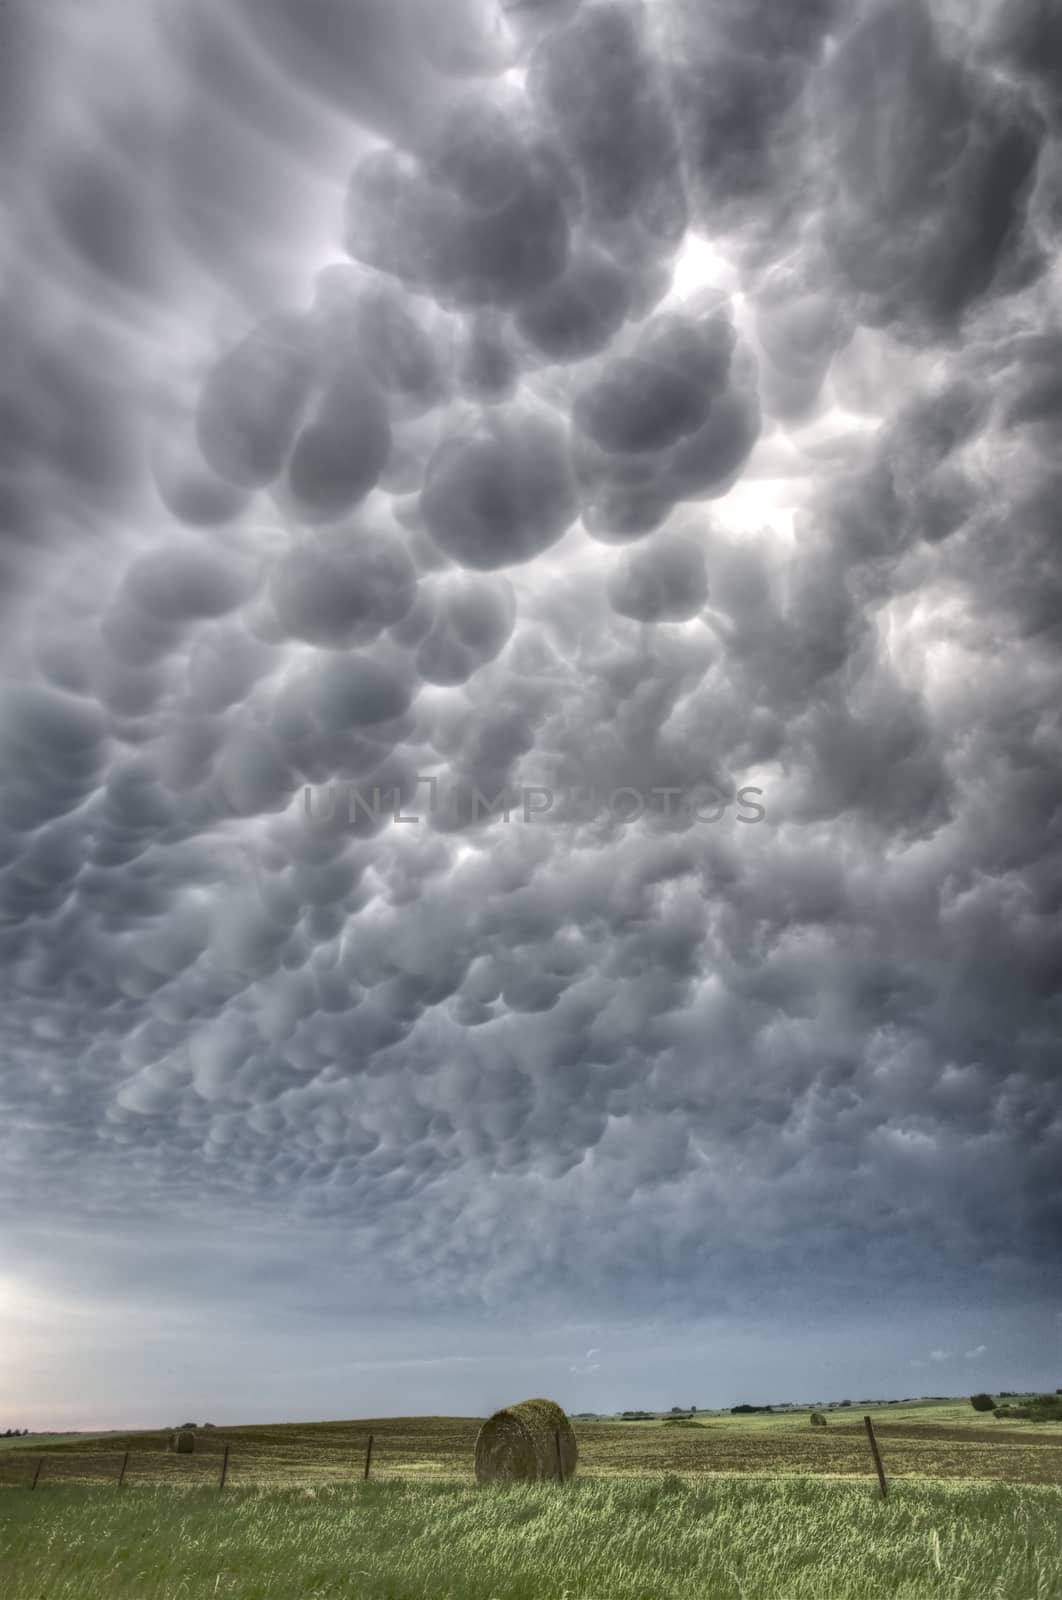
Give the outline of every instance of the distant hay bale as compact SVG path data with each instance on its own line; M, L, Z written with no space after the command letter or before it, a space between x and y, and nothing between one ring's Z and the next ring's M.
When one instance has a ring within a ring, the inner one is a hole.
M188 1430L181 1430L176 1436L175 1449L178 1454L194 1453L195 1443L195 1437L194 1433Z
M827 1418L821 1412L813 1411L810 1415L810 1425L814 1427L827 1427Z
M475 1444L475 1474L478 1482L528 1482L571 1477L576 1470L577 1445L569 1420L561 1407L548 1399L534 1398L500 1410L483 1423ZM559 1434L560 1462L557 1457L557 1438Z

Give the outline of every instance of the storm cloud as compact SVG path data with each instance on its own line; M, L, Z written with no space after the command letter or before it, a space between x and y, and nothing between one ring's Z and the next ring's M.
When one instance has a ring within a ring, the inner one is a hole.
M4 612L0 745L0 1137L13 1293L46 1309L65 1279L104 1308L188 1284L235 1329L275 1281L291 1293L261 1359L329 1337L330 1319L389 1318L386 1348L422 1357L426 1323L476 1351L472 1320L548 1304L579 1350L606 1351L560 1399L620 1405L649 1366L609 1363L607 1337L648 1308L714 1327L730 1355L707 1402L735 1400L743 1315L767 1338L782 1307L810 1330L796 1357L761 1355L779 1390L815 1366L867 1269L894 1309L897 1344L847 1371L873 1394L918 1351L979 1350L1054 1388L1048 1360L1014 1330L1058 1308L1062 1139L1057 1113L1062 942L1058 339L1062 131L1056 28L1023 0L796 0L790 5L621 0L256 0L231 6L0 5L0 81L15 85L0 132L13 156L0 311L0 567ZM121 1376L98 1357L87 1418L154 1421L177 1394L158 1370L123 1411ZM292 1378L286 1405L371 1411L367 1390L335 1403ZM26 1402L44 1406L47 1376L27 1368Z

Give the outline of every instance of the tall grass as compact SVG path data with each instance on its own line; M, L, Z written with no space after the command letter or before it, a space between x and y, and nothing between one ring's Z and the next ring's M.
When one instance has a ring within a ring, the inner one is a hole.
M176 1488L8 1490L0 1492L0 1587L6 1600L98 1600L99 1596L160 1600L287 1600L342 1596L346 1600L880 1600L1053 1600L1062 1593L1062 1488L904 1479L883 1503L868 1484L818 1478L714 1477L694 1483L672 1476L507 1487L396 1480L300 1489L214 1491Z

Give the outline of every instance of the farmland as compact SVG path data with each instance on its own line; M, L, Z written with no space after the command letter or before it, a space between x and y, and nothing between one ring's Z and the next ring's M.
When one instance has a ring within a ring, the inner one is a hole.
M693 1479L667 1474L481 1490L465 1482L383 1480L352 1486L217 1491L140 1486L121 1493L74 1486L4 1497L5 1527L0 1540L0 1575L6 1600L97 1600L170 1600L200 1596L228 1600L290 1600L297 1596L361 1600L895 1600L1054 1600L1062 1577L1062 1492L1058 1488L903 1479L885 1503L856 1479L716 1476Z
M569 1484L476 1487L470 1468L479 1418L376 1418L298 1425L222 1427L199 1433L192 1457L166 1454L164 1432L2 1442L0 1578L6 1600L87 1600L101 1594L145 1600L216 1596L220 1600L292 1600L293 1596L402 1600L868 1600L930 1596L945 1600L1048 1600L1062 1591L1062 1425L1014 1426L951 1403L870 1407L889 1474L890 1497L879 1497L859 1409L830 1411L827 1429L810 1429L806 1410L737 1417L709 1412L680 1427L663 1420L574 1422L580 1455L578 1476ZM225 1492L215 1487L224 1446L232 1455ZM375 1435L371 1480L362 1479L368 1433ZM130 1461L121 1491L115 1481L125 1451ZM42 1457L45 1463L36 1493L28 1485Z
M79 1438L9 1441L12 1448L0 1454L0 1486L25 1483L43 1454L43 1483L95 1482L117 1476L124 1451L130 1454L126 1483L215 1483L223 1448L230 1447L229 1486L253 1487L307 1486L359 1478L369 1433L374 1436L372 1478L471 1480L473 1450L481 1418L419 1417L217 1428L197 1433L196 1454L184 1458L165 1452L169 1430ZM692 1426L673 1426L664 1421L574 1421L581 1479L612 1479L664 1473L806 1474L863 1478L873 1471L862 1420L863 1407L830 1411L828 1427L813 1430L803 1409L737 1417L724 1413L700 1413ZM1013 1423L974 1413L967 1401L869 1407L891 1480L909 1476L1062 1486L1062 1424Z

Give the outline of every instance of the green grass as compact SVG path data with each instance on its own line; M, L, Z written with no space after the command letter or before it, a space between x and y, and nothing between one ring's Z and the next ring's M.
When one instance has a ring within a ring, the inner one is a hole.
M697 1410L696 1420L721 1425L747 1433L773 1433L806 1426L810 1412L816 1409L826 1416L831 1426L861 1425L864 1414L871 1415L875 1424L905 1422L953 1427L1004 1428L1004 1420L994 1418L991 1412L981 1413L974 1410L967 1397L940 1400L891 1401L876 1403L854 1402L847 1408L828 1403L734 1416L730 1411ZM655 1426L658 1421L667 1419L668 1412L661 1412L643 1420L625 1420L624 1427ZM1035 1395L1027 1394L996 1402L1003 1406L1020 1406L1035 1401ZM601 1415L597 1421L619 1421L618 1415ZM1050 1432L1053 1437L1061 1437L1057 1425Z
M895 1485L886 1503L864 1482L807 1478L702 1477L693 1484L673 1475L504 1488L477 1488L466 1483L402 1481L230 1492L147 1486L123 1491L69 1486L3 1496L4 1526L0 1539L0 1584L6 1600L201 1600L294 1600L333 1596L350 1600L885 1600L1054 1600L1062 1591L1062 1488L908 1480Z

